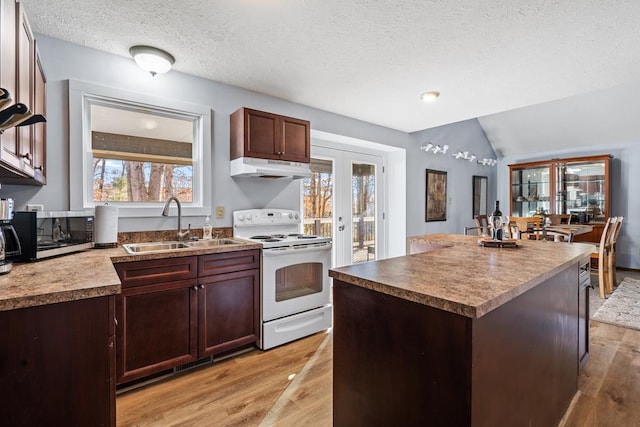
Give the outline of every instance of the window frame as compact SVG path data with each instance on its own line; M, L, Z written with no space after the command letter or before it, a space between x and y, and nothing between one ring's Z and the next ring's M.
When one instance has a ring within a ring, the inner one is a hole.
M208 215L211 204L211 192L204 189L211 180L212 175L211 142L211 111L209 107L166 99L90 83L69 80L69 147L70 209L75 210L91 209L103 202L93 202L93 180L90 105L106 105L113 108L121 106L125 109L139 109L151 113L194 120L194 128L192 152L193 168L193 201L181 203L183 216L191 216ZM110 205L118 206L119 217L157 217L165 202L109 202Z

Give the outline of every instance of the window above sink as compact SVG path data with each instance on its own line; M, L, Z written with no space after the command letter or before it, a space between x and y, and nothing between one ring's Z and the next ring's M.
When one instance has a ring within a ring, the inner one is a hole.
M211 110L207 107L175 101L84 82L69 81L70 167L70 209L89 209L106 202L119 207L119 217L157 217L167 197L173 195L180 199L185 215L207 215L211 201L210 191L205 191L205 184L211 182Z

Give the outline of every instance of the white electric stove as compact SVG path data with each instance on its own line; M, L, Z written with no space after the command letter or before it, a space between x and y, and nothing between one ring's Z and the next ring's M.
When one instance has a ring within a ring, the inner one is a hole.
M263 244L261 300L262 333L259 345L262 349L271 348L329 328L332 324L331 283L328 272L331 262L331 239L314 235L306 235L302 233L302 219L297 211L281 209L254 209L233 212L233 236Z

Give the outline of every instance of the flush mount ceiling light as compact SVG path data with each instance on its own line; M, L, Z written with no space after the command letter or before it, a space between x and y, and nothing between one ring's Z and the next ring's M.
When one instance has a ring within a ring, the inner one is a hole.
M175 63L175 59L172 55L165 51L151 46L137 45L138 46L133 46L128 50L140 68L149 72L153 77L157 74L168 72L173 64Z
M429 91L421 94L420 97L421 101L426 102L432 102L436 101L439 97L440 96L440 92L436 91Z

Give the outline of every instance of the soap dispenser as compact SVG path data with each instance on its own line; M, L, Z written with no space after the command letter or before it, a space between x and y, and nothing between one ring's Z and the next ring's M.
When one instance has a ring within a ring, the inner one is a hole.
M212 238L212 226L210 220L210 215L206 215L205 223L203 227L203 240L207 240Z

